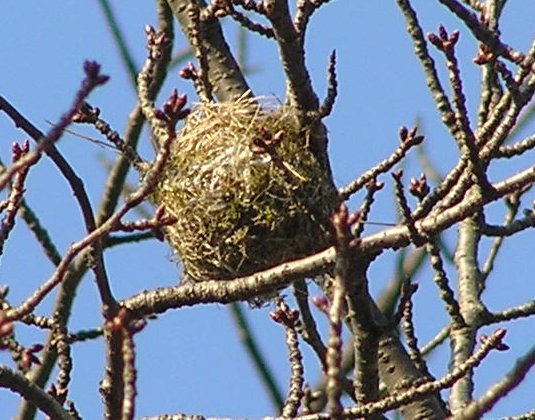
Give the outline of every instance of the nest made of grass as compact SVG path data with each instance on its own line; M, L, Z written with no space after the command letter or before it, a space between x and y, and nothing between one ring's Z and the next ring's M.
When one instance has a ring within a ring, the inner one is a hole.
M186 274L193 279L227 279L248 274L319 251L329 245L329 218L337 202L336 191L331 180L308 148L306 131L301 129L294 112L287 107L262 104L257 98L221 103L204 103L197 106L189 116L172 149L171 155L152 198L157 205L164 204L168 212L177 218L176 224L165 228L166 238L182 262ZM278 160L269 155L253 153L252 140L260 131L272 133L284 132L284 137L276 150Z

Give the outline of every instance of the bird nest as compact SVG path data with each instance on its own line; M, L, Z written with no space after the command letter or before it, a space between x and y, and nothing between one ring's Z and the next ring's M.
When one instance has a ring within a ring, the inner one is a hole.
M184 127L178 135L163 173L152 197L155 204L163 204L168 212L176 217L177 222L164 230L166 238L182 262L186 274L194 280L227 279L242 276L320 251L329 245L329 219L337 202L337 194L331 179L308 148L306 131L301 128L294 112L289 107L259 104L259 99L242 99L231 103L205 103L198 105L188 117Z

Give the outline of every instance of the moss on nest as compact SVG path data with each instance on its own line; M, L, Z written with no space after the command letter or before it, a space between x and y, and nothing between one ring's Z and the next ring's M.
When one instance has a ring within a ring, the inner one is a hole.
M264 104L258 105L259 100L244 99L230 103L205 103L197 106L189 116L173 147L169 160L152 197L155 204L164 204L168 212L177 218L177 223L164 229L166 238L182 261L186 274L195 280L212 279L228 279L241 276L319 251L329 245L328 220L337 202L337 194L331 180L308 149L306 132L300 129L295 113L289 108ZM259 136L283 138L269 153L255 144Z

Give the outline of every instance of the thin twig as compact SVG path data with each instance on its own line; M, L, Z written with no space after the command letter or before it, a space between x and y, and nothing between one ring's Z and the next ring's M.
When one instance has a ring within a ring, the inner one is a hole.
M361 189L365 185L372 180L377 178L381 174L389 171L404 158L407 152L413 147L419 144L423 141L424 137L416 134L416 128L409 131L406 127L402 127L399 132L401 143L397 149L393 152L391 156L381 162L377 165L367 171L358 178L339 190L340 195L342 200L347 200L352 195Z
M121 351L122 355L124 368L123 375L124 390L123 392L122 413L121 420L131 420L134 418L135 410L135 404L137 392L136 380L137 378L137 371L135 365L135 359L136 355L135 350L135 343L133 339L133 331L128 327L122 329L122 347Z
M229 307L237 329L238 336L251 360L263 383L267 391L269 397L272 403L279 412L281 411L284 403L284 399L281 391L275 380L273 373L263 352L261 347L258 343L251 326L244 313L240 303L234 302Z
M187 12L190 23L188 29L190 42L193 48L193 52L199 63L199 68L194 79L195 87L198 94L202 102L209 102L213 100L212 95L212 85L208 76L209 74L209 62L205 44L202 40L205 38L204 33L204 24L201 20L199 5L196 0L190 0L188 10Z
M435 273L434 279L439 289L441 298L444 302L446 306L446 310L451 318L452 320L452 324L457 328L461 328L466 324L461 314L459 304L455 297L455 295L449 284L450 283L448 279L447 274L444 269L443 262L440 253L440 251L434 242L431 240L426 243L426 248L430 257L430 261Z
M290 310L282 298L277 298L277 311L269 313L274 321L283 325L286 336L286 342L288 350L288 357L291 368L290 384L288 394L281 412L282 416L286 418L292 418L296 417L301 404L301 401L304 395L304 372L302 356L301 352L299 348L298 336L296 328L299 318L299 314L297 310Z
M502 246L506 235L500 235L494 240L486 260L481 271L483 287L485 287L487 279L493 269L495 260ZM523 192L512 194L510 197L506 197L504 200L508 209L503 225L499 227L506 229L511 227L520 207L521 202L520 198ZM487 229L491 227L487 224L482 225L482 234L487 236ZM533 223L535 226L535 217ZM529 218L528 214L525 218Z
M11 185L9 194L6 202L6 206L4 210L4 216L1 221L0 228L0 255L3 254L4 245L15 225L15 217L19 210L22 204L25 187L25 182L31 166L32 165L21 168L22 169L15 174L13 182ZM29 153L29 142L26 140L22 146L16 143L12 145L13 162L23 158Z
M337 51L333 50L329 58L328 73L328 80L327 95L323 102L315 113L312 113L313 118L322 119L330 115L333 109L336 98L338 94L338 85L336 73L336 52Z
M516 361L515 366L496 383L492 386L480 397L464 407L462 411L452 418L457 420L472 419L482 418L484 414L491 410L496 403L506 397L508 393L520 384L529 371L535 364L535 345L527 353Z
M120 56L127 71L128 75L133 87L135 88L138 69L136 65L130 48L128 47L127 42L109 0L99 0L99 4L103 12L105 19L105 21L110 30Z
M67 413L57 401L44 390L33 383L22 375L13 371L6 366L0 365L0 387L4 388L8 388L12 391L19 394L25 399L32 402L40 410L51 418L62 420L73 420L73 417Z

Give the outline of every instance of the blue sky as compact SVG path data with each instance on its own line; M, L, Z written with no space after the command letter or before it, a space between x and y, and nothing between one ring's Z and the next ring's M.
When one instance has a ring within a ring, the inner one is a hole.
M335 179L340 187L392 152L398 143L397 129L421 121L430 158L444 175L457 158L455 144L440 123L404 26L404 21L393 1L338 0L323 7L312 19L307 42L307 61L316 90L321 97L326 93L326 71L328 56L333 49L337 50L340 94L332 116L326 121L330 135L330 151ZM119 132L123 130L136 98L96 1L77 2L62 0L39 2L5 0L0 3L0 52L3 59L0 68L0 92L42 130L48 129L46 120L56 120L70 104L82 77L82 64L85 59L97 60L112 79L90 97L91 103L101 108L103 117ZM242 347L228 309L220 304L167 312L136 337L139 368L138 416L180 412L210 416L259 417L274 413ZM180 273L165 244L150 242L111 250L105 257L115 295L123 299L138 291L176 283ZM44 160L30 173L27 200L39 213L61 251L83 236L83 224L70 190L51 162ZM522 233L508 243L499 258L485 295L491 311L527 302L535 297L533 231ZM0 283L11 284L10 299L17 304L53 271L22 223L18 224L1 260ZM74 365L71 395L84 418L100 418L102 411L97 385L103 374L103 348L100 342L74 345ZM58 146L83 180L96 208L106 175L100 159L113 159L113 154L77 137L65 135ZM478 395L513 365L515 359L533 344L534 319L511 322L506 340L512 351L491 354L476 375ZM251 37L249 61L258 71L248 78L255 94L284 97L284 79L272 41ZM117 2L113 4L139 67L145 58L144 24L155 24L154 2ZM247 311L283 390L289 376L282 330L269 320L268 309ZM435 335L446 322L429 270L419 277L420 289L415 299L416 325L422 344ZM527 2L511 2L504 14L503 38L513 46L525 51L533 37L534 8ZM92 277L87 275L79 289L70 330L95 327L101 323L99 303ZM459 51L469 104L474 119L477 100L479 69L471 63L477 47L469 35L462 30ZM440 22L450 31L463 27L435 1L413 1L426 31L435 31ZM535 385L534 373L488 416L516 415L534 407L528 396ZM393 251L371 269L370 281L373 292L379 294L394 271ZM7 162L11 143L25 138L2 113L0 117L0 156ZM370 219L381 222L393 222L397 219L389 187L379 198ZM533 163L533 153L513 165L507 162L491 169L491 180L497 181ZM431 360L434 375L440 376L446 369L447 348L441 348ZM14 415L18 400L6 391L0 391L0 408L9 415ZM174 74L170 75L161 95L176 87L191 94L191 86ZM310 370L305 373L312 385L318 373L313 355L303 346ZM406 180L422 171L413 152L406 168ZM39 339L21 326L17 332L27 346ZM141 154L148 159L153 155L146 133L142 139ZM495 205L489 215L492 223L500 223L504 213ZM229 43L235 44L236 32L231 22L224 23ZM440 55L434 54L445 85L447 80ZM53 304L50 298L38 310L45 315ZM349 203L354 210L361 203L359 195ZM76 131L95 136L91 130L77 126ZM180 50L186 45L179 37L175 49ZM489 242L485 243L481 252L483 262ZM523 133L533 132L533 123Z

